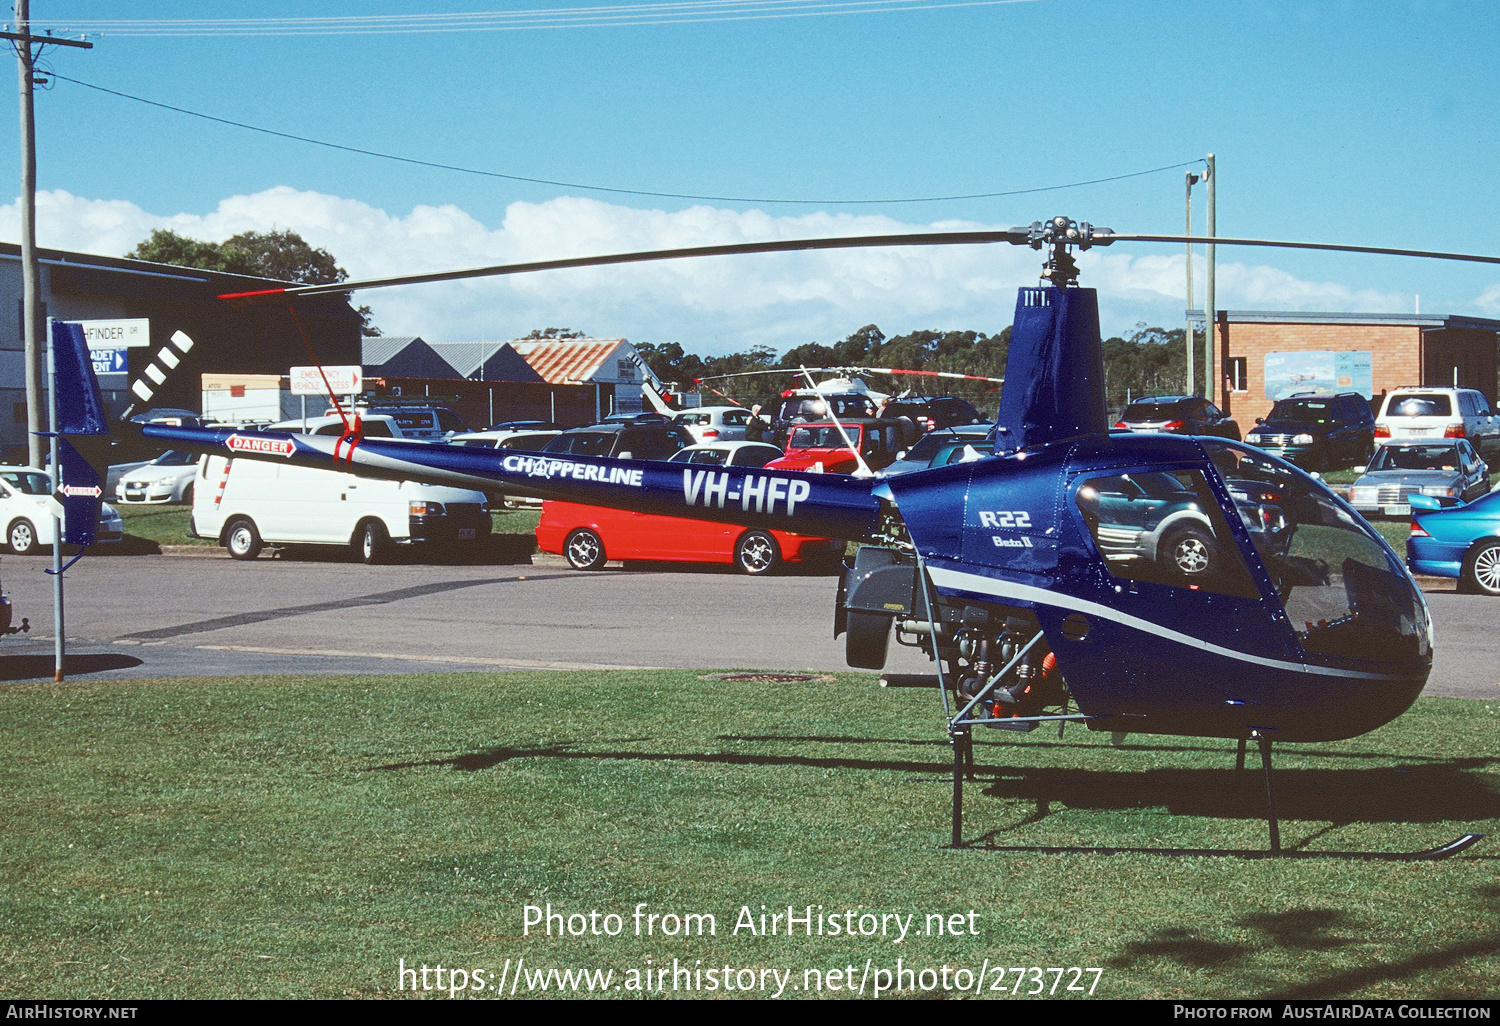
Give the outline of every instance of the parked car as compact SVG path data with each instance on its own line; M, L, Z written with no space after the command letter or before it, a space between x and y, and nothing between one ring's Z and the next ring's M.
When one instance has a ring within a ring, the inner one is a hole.
M491 521L483 492L404 481L379 480L331 470L256 460L210 456L199 465L199 479L193 490L191 529L194 536L216 540L236 559L256 559L264 545L346 545L365 563L384 562L396 545L473 544L491 533Z
M1266 418L1257 418L1257 426L1247 434L1245 441L1308 470L1320 470L1367 464L1373 455L1375 422L1368 401L1356 392L1335 394L1300 394L1277 401Z
M1500 451L1500 418L1493 413L1485 396L1476 389L1402 387L1387 393L1376 419L1374 437L1378 446L1387 442L1424 440L1440 438L1466 438L1482 458L1490 458Z
M898 453L898 458L881 472L883 476L894 476L934 466L941 466L963 458L965 446L973 446L978 453L989 454L993 447L993 428L987 425L975 424L939 429L928 433L908 449Z
M779 459L783 454L782 450L767 443L743 441L728 441L707 443L689 446L671 455L669 462L676 462L722 466L763 467L772 460Z
M1241 440L1240 428L1236 421L1221 411L1204 396L1158 396L1138 399L1128 404L1115 424L1114 428L1140 432L1163 432L1224 437L1234 441Z
M1500 492L1492 491L1473 501L1440 509L1437 497L1411 495L1412 519L1406 555L1408 568L1415 573L1458 579L1460 590L1500 597Z
M749 529L739 525L632 512L551 500L544 502L536 537L539 550L561 554L575 570L599 570L609 560L652 560L732 565L748 575L768 574L783 563L822 558L831 560L844 550L844 542L768 529Z
M416 406L372 405L359 411L363 417L382 416L392 418L400 428L400 437L429 441L446 441L455 435L469 430L460 417L444 406Z
M522 429L492 429L481 432L472 432L455 435L448 443L469 447L490 448L507 450L540 451L562 432L557 429ZM504 494L493 497L492 508L503 509L515 509L523 507L539 507L542 500L528 496Z
M695 444L696 440L685 426L666 422L631 422L602 424L568 430L561 433L547 444L542 451L549 453L607 457L664 460L680 449Z
M244 430L275 430L324 436L329 435L340 436L346 430L344 419L335 414L318 417L300 418L263 426L257 425L247 426ZM410 439L395 418L384 414L361 413L361 433L364 438L377 438Z
M856 448L872 471L884 469L896 460L897 454L915 441L908 433L913 429L899 421L886 418L860 418L843 421L838 425L829 423L801 425L793 428L783 457L767 465L773 469L843 473L854 473L859 465L850 443Z
M749 409L735 406L702 407L677 414L673 421L686 427L698 442L745 440L746 428L751 416Z
M0 524L4 525L5 542L12 552L19 555L32 554L52 545L55 540L51 479L46 472L37 468L8 466L0 468ZM122 518L113 505L102 502L96 533L96 544L120 543L124 534Z
M197 475L197 465L201 457L197 454L169 450L156 459L121 476L116 486L115 499L125 503L191 503L193 483Z
M932 397L902 396L891 399L880 407L880 417L894 418L905 417L913 421L921 431L926 432L957 426L984 423L984 419L969 401L951 396Z
M515 449L526 451L540 451L549 442L562 432L557 429L526 429L491 429L480 432L468 432L455 435L449 440L450 444L484 448Z
M1489 469L1468 440L1459 438L1418 443L1394 442L1380 446L1363 475L1355 481L1350 493L1350 504L1364 516L1408 516L1411 511L1409 499L1413 494L1435 497L1441 505L1452 505L1459 501L1470 501L1490 491Z
M558 431L563 430L558 424L546 421L536 420L511 420L494 423L483 430L489 432L515 430Z

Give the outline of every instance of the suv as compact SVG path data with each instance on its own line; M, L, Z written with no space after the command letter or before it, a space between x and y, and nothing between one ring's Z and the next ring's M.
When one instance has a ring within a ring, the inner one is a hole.
M1206 398L1201 396L1159 396L1142 398L1128 404L1115 424L1114 428L1140 432L1165 432L1223 437L1238 442L1241 437L1238 423L1222 412Z
M1377 446L1388 441L1419 441L1437 438L1466 438L1482 457L1492 457L1500 448L1500 418L1493 413L1485 396L1476 389L1403 387L1391 391L1386 397L1375 423L1375 437Z
M1368 401L1357 392L1333 394L1299 393L1276 402L1266 418L1257 418L1257 426L1247 434L1245 441L1308 470L1319 470L1367 464L1374 451L1375 420Z
M808 389L789 389L783 392L781 404L771 424L771 437L765 440L781 445L785 444L792 429L798 425L826 423L831 415L845 421L849 418L874 418L878 411L876 402L867 391L851 390L819 392Z
M625 459L667 460L672 454L696 441L686 427L673 423L630 422L601 424L564 431L553 439L541 450L546 453L606 457Z
M460 417L444 406L384 406L372 405L359 411L363 416L378 415L392 418L400 428L401 437L430 441L447 441L455 435L469 430Z
M950 396L931 398L906 396L892 399L881 407L880 416L888 418L908 417L924 432L963 425L977 424L985 422L976 408L967 400Z

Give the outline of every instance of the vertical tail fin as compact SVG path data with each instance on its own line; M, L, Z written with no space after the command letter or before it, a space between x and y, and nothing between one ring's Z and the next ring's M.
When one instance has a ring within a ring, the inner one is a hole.
M1098 323L1097 293L1092 289L1047 287L1019 289L997 425L996 451L1010 451L1086 434L1106 434L1109 427L1105 398L1102 347Z
M57 416L58 450L58 487L55 497L63 506L63 543L86 547L94 543L107 468L110 425L81 325L57 321L52 325L53 382Z

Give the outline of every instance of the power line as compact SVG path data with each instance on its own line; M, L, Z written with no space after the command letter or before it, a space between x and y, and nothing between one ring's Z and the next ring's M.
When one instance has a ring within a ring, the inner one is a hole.
M834 206L841 205L893 205L997 198L1071 189L1123 180L1182 168L1202 163L1201 159L1091 180L1056 185L983 193L940 196L872 199L801 199L707 195L610 187L516 175L426 160L332 142L211 115L90 83L53 72L52 78L161 109L263 134L323 147L412 165L512 181L588 191L657 198L742 203Z
M543 29L617 27L873 14L1058 2L1054 0L680 0L671 2L461 13L219 19L87 19L71 21L65 30L133 37L180 37L409 34L512 31Z

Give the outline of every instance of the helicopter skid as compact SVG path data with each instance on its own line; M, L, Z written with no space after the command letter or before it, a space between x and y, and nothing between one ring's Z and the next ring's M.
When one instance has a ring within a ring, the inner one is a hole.
M956 846L964 849L992 852L1037 854L1123 855L1134 854L1187 857L1233 857L1247 859L1328 859L1410 862L1442 860L1462 852L1484 838L1484 833L1466 833L1444 844L1426 850L1403 852L1381 852L1250 849L1095 847L1077 846L1006 846L989 844Z

